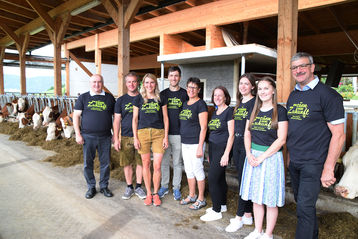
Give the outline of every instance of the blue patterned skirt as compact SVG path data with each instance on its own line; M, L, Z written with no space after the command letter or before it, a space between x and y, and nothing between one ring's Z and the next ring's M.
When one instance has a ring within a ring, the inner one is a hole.
M282 151L280 151L265 159L261 164L256 167L251 166L246 157L245 161L242 176L240 193L242 200L250 200L255 203L262 205L263 204L269 207L283 207L285 200L285 182L284 163ZM256 158L264 152L256 149L251 149L251 152Z

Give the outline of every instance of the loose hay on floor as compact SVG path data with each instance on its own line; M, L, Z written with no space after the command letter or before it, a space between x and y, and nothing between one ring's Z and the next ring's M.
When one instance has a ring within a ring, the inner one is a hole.
M63 138L50 141L45 141L46 137L46 128L41 128L35 131L30 126L23 129L18 129L18 123L2 122L0 125L0 133L11 135L9 140L21 140L32 146L40 146L44 149L58 152L53 156L49 157L44 161L51 162L56 166L69 167L78 164L83 164L83 159L82 146L77 144L74 139L67 139ZM358 219L347 213L333 213L323 212L318 215L320 233L319 238L331 239L344 238L358 238ZM296 218L296 204L290 203L279 209L279 215L274 233L284 238L294 238L297 219ZM123 169L119 164L119 153L112 149L111 158L111 177L125 182ZM228 209L228 213L234 217L236 213L238 197L238 192L234 190L229 190L227 203ZM183 196L188 195L188 188L186 176L183 174L181 191ZM212 205L206 182L206 196L209 206ZM99 164L97 156L95 162L95 171L99 173ZM135 182L135 173L134 174L133 182ZM135 171L135 167L133 167L133 173Z

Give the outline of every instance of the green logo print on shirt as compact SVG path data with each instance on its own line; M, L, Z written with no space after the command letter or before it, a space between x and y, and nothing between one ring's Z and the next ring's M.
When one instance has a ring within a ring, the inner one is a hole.
M181 105L182 107L182 102L179 98L173 97L175 98L168 98L168 109L180 109Z
M144 104L143 104L141 108L142 111L145 111L143 112L147 114L150 113L157 113L160 109L160 107L158 103L156 102L149 102Z
M309 109L307 104L304 104L301 102L297 104L293 104L293 105L289 107L288 112L288 114L287 112L289 118L295 120L302 120L307 117L309 116Z
M266 131L271 129L271 123L272 119L270 117L264 116L263 117L257 116L254 121L252 125L252 130L261 131Z
M210 130L217 130L219 127L220 129L221 123L219 119L213 119L209 122L208 126Z
M247 118L248 112L246 108L237 108L234 114L234 120L242 120Z
M125 107L125 111L129 111L127 112L131 113L133 112L133 104L130 102L126 104Z
M182 120L187 120L191 118L192 117L192 113L190 109L185 109L181 111L179 115L179 119Z
M87 106L90 110L97 111L103 111L107 108L107 104L106 106L105 102L92 100L93 101L89 101L88 104L88 106Z

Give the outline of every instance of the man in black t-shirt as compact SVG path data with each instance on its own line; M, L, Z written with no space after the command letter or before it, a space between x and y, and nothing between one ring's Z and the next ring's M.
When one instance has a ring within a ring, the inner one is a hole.
M142 181L142 163L141 158L134 146L134 141L132 128L133 108L133 102L135 97L139 95L138 88L138 75L134 72L129 72L124 78L126 83L127 93L117 99L114 112L113 135L114 146L115 150L120 152L120 164L123 168L127 186L122 199L129 199L134 194L135 194L142 199L146 198L146 194L141 187ZM136 164L136 186L134 189L132 182L133 171L132 164Z
M80 95L76 103L73 118L73 122L77 143L83 145L84 173L88 188L85 197L89 199L94 197L96 193L96 182L93 170L93 163L97 149L100 163L100 192L104 194L104 196L109 197L113 196L112 192L108 189L108 184L110 173L110 167L111 137L112 119L114 108L115 98L109 93L104 92L103 87L103 76L96 74L90 77L90 91Z
M163 157L161 165L162 178L161 179L161 187L157 194L162 197L169 192L170 166L170 159L173 158L173 190L174 200L181 200L181 194L180 190L182 174L183 165L181 151L180 124L179 118L179 114L182 109L183 103L188 100L188 97L185 89L181 88L179 84L181 77L181 71L179 67L174 66L169 68L168 73L168 79L170 83L169 87L161 92L161 97L166 98L167 102L169 122L169 144Z
M316 215L316 201L317 201L321 183L324 187L328 187L335 183L334 172L335 164L341 152L345 137L344 132L344 116L343 99L336 91L321 83L318 78L313 75L315 67L312 56L306 53L297 53L291 60L291 65L292 75L296 82L295 88L291 93L287 102L288 130L287 146L289 153L289 169L294 196L297 203L297 216L296 239L305 239L318 238L318 227Z

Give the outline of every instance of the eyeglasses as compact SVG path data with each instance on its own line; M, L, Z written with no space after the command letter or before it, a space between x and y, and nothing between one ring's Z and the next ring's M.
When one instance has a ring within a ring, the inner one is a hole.
M296 71L298 68L303 69L307 68L309 66L313 64L311 63L306 63L308 64L303 64L295 66L290 67L290 68L292 71Z
M199 87L187 86L187 89L192 90L197 90L198 88Z

